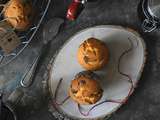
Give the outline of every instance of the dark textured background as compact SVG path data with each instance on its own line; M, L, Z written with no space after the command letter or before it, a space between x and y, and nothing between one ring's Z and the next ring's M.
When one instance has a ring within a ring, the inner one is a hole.
M46 91L42 90L43 75L46 69L47 64L56 51L66 40L76 32L90 26L105 24L114 25L121 25L125 27L130 27L136 30L141 34L144 39L147 46L147 62L145 66L144 71L138 86L136 90L129 100L126 105L124 105L115 113L111 116L110 120L160 120L160 113L159 115L160 107L160 48L160 32L147 33L143 33L141 29L141 21L138 16L138 12L137 11L140 0L101 0L101 2L96 5L91 7L87 6L82 12L76 21L72 22L66 21L64 28L62 30L47 48L44 55L36 75L35 81L31 88L25 90L27 94L26 99L29 101L27 105L17 107L17 112L20 117L20 120L54 120L54 118L48 111L47 105L48 101L47 97L44 96L48 95ZM42 25L38 35L42 36L41 35L42 29L44 24L50 19L54 17L60 17L64 18L68 4L70 3L70 0L52 0L52 2L45 20ZM39 37L39 42L41 39ZM32 96L30 98L27 96Z

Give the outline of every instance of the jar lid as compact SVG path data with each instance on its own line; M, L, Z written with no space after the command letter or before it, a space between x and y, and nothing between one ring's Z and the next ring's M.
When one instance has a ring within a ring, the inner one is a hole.
M151 15L155 17L160 19L160 0L148 0L148 9Z

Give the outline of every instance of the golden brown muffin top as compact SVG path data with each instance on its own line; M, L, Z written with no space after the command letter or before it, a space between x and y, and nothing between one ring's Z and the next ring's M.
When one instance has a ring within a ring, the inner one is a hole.
M81 65L88 70L95 70L99 69L104 66L104 65L108 63L108 49L105 43L95 38L90 38L88 39L81 44L78 51L78 60Z
M77 75L75 79L73 80L72 80L70 88L70 92L74 95L70 97L74 97L74 99L80 103L89 104L93 104L99 100L102 95L103 91L101 88L101 87L97 80L95 80L95 77L88 74L80 74L82 75Z

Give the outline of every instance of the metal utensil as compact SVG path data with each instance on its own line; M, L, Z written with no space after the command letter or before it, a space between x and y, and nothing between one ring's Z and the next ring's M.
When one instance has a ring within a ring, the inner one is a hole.
M41 54L39 54L38 57L36 57L32 64L33 65L28 65L28 70L27 71L23 76L20 82L21 86L26 88L27 87L31 86L32 82L33 84L33 79L38 63L38 62L40 58Z
M32 85L34 77L35 72L39 61L41 57L43 51L48 42L52 40L52 38L54 38L58 33L61 26L64 22L64 20L60 18L54 18L50 20L49 21L44 27L43 32L43 39L44 45L41 50L41 51L38 56L39 57L36 57L32 64L33 65L28 65L27 67L27 71L23 76L20 82L21 86L27 88L25 87L30 87Z
M54 38L59 32L59 30L61 26L64 22L65 21L61 18L54 18L50 19L44 26L43 31L43 40L44 44L46 44Z
M39 54L34 60L32 64L27 66L26 68L27 70L26 72L23 76L20 82L20 83L22 87L19 88L15 88L17 89L13 91L8 98L8 100L6 100L10 103L6 103L4 104L6 109L13 115L14 119L15 120L17 120L17 118L16 114L14 110L16 108L16 104L18 104L21 99L22 98L24 94L23 90L22 86L23 87L26 88L31 86L33 82L35 73L37 68L37 66L42 55L43 51L46 47L48 42L52 40L52 38L54 38L58 33L61 26L64 22L64 20L60 18L53 18L55 19L51 19L45 26L43 32L43 39L44 45L41 50ZM1 120L2 112L2 93L0 90L0 120Z

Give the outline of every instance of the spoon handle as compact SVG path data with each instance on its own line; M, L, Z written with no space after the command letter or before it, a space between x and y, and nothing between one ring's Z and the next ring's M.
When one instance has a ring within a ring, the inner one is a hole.
M20 82L21 86L26 88L30 86L31 86L31 85L33 82L33 77L35 73L39 59L40 59L41 53L40 56L39 54L37 58L35 58L35 59L31 66L23 77L21 81Z

